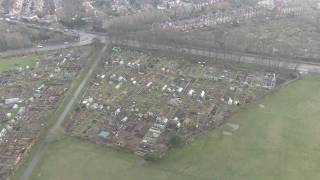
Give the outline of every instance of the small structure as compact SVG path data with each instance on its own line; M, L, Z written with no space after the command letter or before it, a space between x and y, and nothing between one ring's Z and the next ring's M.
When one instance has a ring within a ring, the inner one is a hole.
M20 98L11 98L9 99L5 99L5 104L7 105L19 103L21 101Z
M102 131L99 133L99 137L101 137L103 139L107 139L109 137L110 133L107 131Z

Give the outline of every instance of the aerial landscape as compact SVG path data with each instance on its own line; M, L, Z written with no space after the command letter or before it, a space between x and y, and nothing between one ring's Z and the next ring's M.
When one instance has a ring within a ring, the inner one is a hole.
M0 180L86 180L90 179L123 180L270 180L313 180L320 179L320 120L320 0L92 0L0 0Z

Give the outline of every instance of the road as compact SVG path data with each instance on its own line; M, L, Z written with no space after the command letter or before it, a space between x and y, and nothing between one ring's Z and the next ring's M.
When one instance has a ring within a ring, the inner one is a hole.
M52 45L40 48L35 48L37 47L32 48L22 49L13 50L9 50L4 52L1 52L0 55L1 58L5 58L14 56L18 56L35 53L40 53L55 50L63 49L73 47L82 46L87 45L92 43L92 41L90 40L85 40L87 41L82 41L68 44Z
M49 146L49 145L53 140L52 135L54 135L56 131L60 128L63 122L65 121L66 117L73 106L76 102L78 98L92 74L98 63L102 58L103 54L106 50L108 46L108 44L106 44L99 53L98 55L87 74L85 76L83 80L76 90L76 91L55 123L51 128L45 138L36 151L34 156L33 156L31 161L28 165L24 173L20 179L23 180L28 180L31 176L34 170L42 159Z
M85 31L71 31L75 33L73 34L78 34L80 38L79 41L73 42L68 42L67 44L63 43L60 44L50 45L42 47L36 47L20 49L4 51L5 52L0 52L0 58L3 58L15 56L19 56L34 53L39 53L56 50L68 48L81 46L88 45L93 43L94 38L97 38L101 40L99 41L105 42L105 37L96 35L96 34L84 32ZM64 33L64 30L56 28L52 28L45 26L35 24L31 23L22 22L17 20L6 20L6 22L13 24L17 24L28 27L33 28L62 33Z
M90 34L83 32L79 32L80 38L80 40L76 42L71 42L67 44L61 43L63 44L51 45L47 46L39 48L39 47L28 48L22 49L10 50L2 52L0 52L0 58L5 58L14 56L18 56L35 53L39 53L56 50L69 48L74 47L82 46L92 44L93 40L96 36L97 35ZM100 37L100 39L105 39L103 38L105 37ZM104 40L102 41L105 42Z
M202 56L207 57L218 60L225 61L231 61L244 63L251 64L256 64L273 67L288 69L303 72L320 73L320 59L319 63L315 62L311 62L304 59L293 57L288 57L264 56L250 53L236 52L223 52L215 50L203 50L189 47L187 48L180 44L175 45L175 47L165 44L153 43L149 43L145 41L141 41L115 38L116 37L109 37L106 35L99 33L79 31L74 30L74 32L79 34L80 38L79 42L74 42L69 44L53 45L41 48L33 48L16 50L12 50L0 53L1 58L7 57L27 54L36 52L39 53L54 50L86 45L91 44L95 38L99 39L102 42L106 42L106 38L110 40L112 44L131 47L143 49L155 50L160 51L169 51L177 53L182 53L190 55ZM60 29L54 29L44 26L12 20L10 22L40 29L53 30L59 32L64 32Z
M130 40L123 39L111 38L110 43L117 45L132 47L136 48L145 49L168 52L181 53L191 55L201 56L223 61L232 61L244 63L266 65L266 66L277 67L306 72L320 73L320 63L312 63L300 59L263 56L248 53L230 52L221 52L213 50L203 50L192 48L186 48L178 44L174 47L169 45ZM84 79L79 86L64 110L55 123L51 128L40 145L30 163L27 167L21 179L22 180L26 180L30 178L34 170L43 157L48 148L49 145L53 140L51 135L60 128L61 124L64 122L67 115L77 100L78 97L88 81L99 61L101 60L103 53L109 45L107 43L102 50L101 50ZM110 37L105 36L100 34L77 31L80 36L80 41L68 44L52 45L41 48L32 48L16 50L11 50L0 53L0 57L4 58L5 57L23 55L31 53L38 53L72 47L87 45L93 42L94 38L98 38L101 42L106 42L106 39L110 39ZM39 28L47 29L49 28L37 25L30 25ZM26 24L21 22L15 22L19 23Z

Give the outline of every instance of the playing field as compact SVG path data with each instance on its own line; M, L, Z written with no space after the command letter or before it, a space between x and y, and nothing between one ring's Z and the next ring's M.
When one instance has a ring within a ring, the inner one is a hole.
M320 81L320 77L310 77L294 83L267 97L257 104L248 107L247 111L238 114L229 122L240 125L239 130L235 131L228 126L215 130L206 137L180 149L173 151L162 161L155 163L147 163L133 155L98 146L71 138L67 138L51 145L43 162L34 174L32 179L39 180L118 180L274 180L313 180L320 179ZM223 131L233 132L232 136L223 136Z

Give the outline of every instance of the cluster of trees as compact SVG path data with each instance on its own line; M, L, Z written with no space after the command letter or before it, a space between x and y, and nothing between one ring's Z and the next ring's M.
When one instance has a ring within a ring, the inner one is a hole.
M60 32L55 32L37 29L28 28L23 26L15 25L9 25L5 23L0 24L2 25L0 29L0 51L4 51L12 49L16 49L32 47L35 44L52 43L56 43L64 41L72 41L78 38L77 37L77 36L73 34L67 34Z
M32 46L32 43L30 39L26 36L21 34L22 33L18 33L14 32L16 33L0 33L0 51L4 51L10 49L16 49L28 47Z
M124 16L105 21L103 24L103 29L104 29L127 32L130 31L136 31L146 29L151 25L154 23L161 22L165 21L169 19L169 16L164 12L156 10L152 10L154 11L148 11L141 13L128 16Z
M174 148L181 147L184 143L185 145L185 143L182 137L176 134L173 135L172 134L169 140L169 145ZM146 161L153 162L157 161L161 159L161 155L159 153L155 152L153 153L149 153L144 156L144 158Z
M68 19L60 20L60 23L65 26L69 28L78 28L83 26L86 25L86 21L85 21L81 18L78 18L69 20Z
M169 142L172 147L179 147L183 145L184 144L184 140L178 135L172 135L170 138Z

